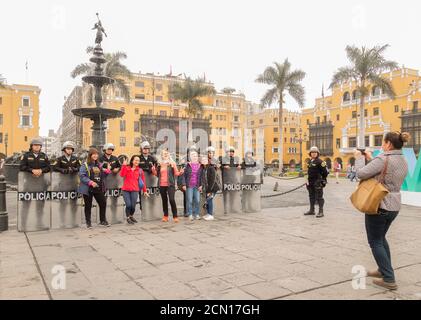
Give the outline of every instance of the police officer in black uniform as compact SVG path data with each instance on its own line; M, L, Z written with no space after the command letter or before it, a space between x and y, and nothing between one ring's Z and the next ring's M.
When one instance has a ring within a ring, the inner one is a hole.
M308 179L307 188L309 193L310 205L310 210L303 215L315 215L315 207L316 201L319 206L319 210L316 216L318 219L324 216L323 210L324 204L323 193L323 189L327 183L328 170L327 169L326 162L319 158L320 154L318 147L312 147L309 154L311 159L308 165Z
M141 148L139 158L140 158L139 167L146 173L156 175L157 160L154 156L150 154L151 147L148 141L143 141L141 144ZM142 202L141 204L142 197L142 193L140 190L139 195L139 205L141 211L142 209ZM148 181L146 185L149 189Z
M80 161L77 157L73 155L75 148L74 144L70 141L66 141L63 145L62 147L63 155L57 158L55 162L51 165L53 165L53 170L57 172L59 172L63 174L71 174L78 173L81 165Z
M28 172L32 173L36 177L40 177L42 174L50 172L50 165L48 157L45 153L41 152L42 144L42 140L39 138L34 138L30 144L30 150L22 155L20 161L20 171Z
M119 172L121 166L120 162L118 158L112 154L115 150L115 146L111 143L108 143L104 145L103 150L103 155L102 155L99 160L101 164L102 163L104 168L109 169L115 174Z

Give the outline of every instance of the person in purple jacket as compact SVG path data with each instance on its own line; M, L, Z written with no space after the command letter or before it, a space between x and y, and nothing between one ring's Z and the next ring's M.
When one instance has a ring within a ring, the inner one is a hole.
M84 203L85 207L84 208L87 228L92 229L91 214L93 198L97 201L100 211L100 221L99 225L107 227L111 225L106 220L105 176L112 171L109 169L103 168L102 164L98 161L99 153L97 149L91 148L88 154L87 160L80 168L79 172L80 184L78 190L79 193L83 195Z
M200 214L200 193L202 190L201 182L200 180L202 168L200 163L198 159L198 153L195 151L190 151L190 161L188 162L184 171L183 179L183 183L186 187L187 214L190 220L197 220L201 219Z

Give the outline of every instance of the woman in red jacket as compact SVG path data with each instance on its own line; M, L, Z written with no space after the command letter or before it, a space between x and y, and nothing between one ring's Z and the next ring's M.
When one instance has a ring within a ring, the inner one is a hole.
M133 224L138 222L133 216L135 212L135 208L138 198L140 190L147 196L148 196L144 173L142 169L139 166L140 160L140 156L132 156L128 166L125 160L122 167L120 172L120 176L124 178L124 184L123 182L122 192L126 207L127 224Z

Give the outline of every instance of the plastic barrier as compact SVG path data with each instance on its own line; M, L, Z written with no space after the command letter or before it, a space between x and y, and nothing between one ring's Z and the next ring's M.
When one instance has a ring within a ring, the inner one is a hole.
M64 174L53 172L51 175L51 228L55 229L60 228L74 228L81 225L81 204L82 202L77 193L78 183L79 179L77 174Z
M121 188L123 184L123 178L117 173L112 173L107 176L105 180L107 204L106 212L107 220L112 224L117 224L122 223L125 219L125 205L124 200L121 193Z
M50 229L51 223L51 207L50 194L51 174L44 174L40 177L36 178L31 173L25 172L19 172L18 176L17 211L17 225L18 231L24 232L29 231L41 231Z
M141 196L142 207L141 220L144 221L150 221L162 219L163 214L162 203L159 191L158 184L158 178L149 173L145 172L145 178L146 186L151 197Z

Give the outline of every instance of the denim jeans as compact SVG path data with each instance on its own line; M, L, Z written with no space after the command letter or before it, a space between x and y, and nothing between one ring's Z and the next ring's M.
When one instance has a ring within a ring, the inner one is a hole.
M195 216L199 216L200 207L200 193L197 187L193 187L195 188L187 188L186 192L187 200L187 212L188 216L194 215Z
M398 214L398 211L387 211L383 209L379 209L379 215L365 215L365 222L368 241L379 270L382 275L385 282L395 282L394 272L391 261L391 255L389 246L386 238L386 234L391 224Z
M210 197L207 196L206 198L206 202L207 214L212 215L213 215L213 200L215 196L215 193L211 193Z
M123 190L122 192L124 201L126 206L125 210L126 214L127 217L131 216L135 213L135 209L139 193L138 191L125 191Z

